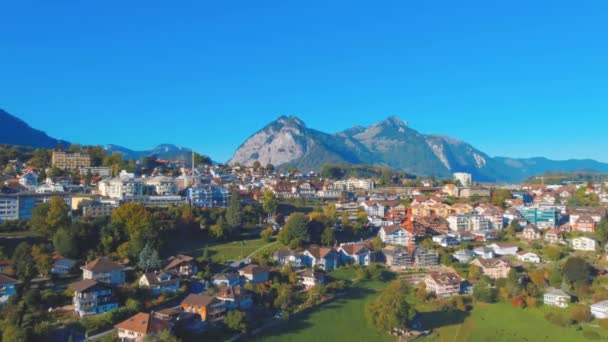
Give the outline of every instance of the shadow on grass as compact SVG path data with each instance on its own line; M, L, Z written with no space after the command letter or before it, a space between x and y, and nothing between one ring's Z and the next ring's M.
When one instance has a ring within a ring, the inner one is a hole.
M453 325L458 325L463 323L468 316L470 316L470 312L451 310L449 311L440 311L420 313L418 317L422 329L427 330L432 330L443 327Z
M280 337L286 334L296 334L310 328L314 325L309 322L310 316L321 310L339 310L350 301L365 298L377 292L373 290L363 287L354 287L349 289L346 293L342 294L330 301L291 316L288 321L283 322L267 330L252 338L254 341L261 341L271 337Z

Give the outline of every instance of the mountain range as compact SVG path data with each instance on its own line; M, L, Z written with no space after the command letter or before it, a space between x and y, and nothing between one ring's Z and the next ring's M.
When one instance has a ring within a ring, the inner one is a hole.
M301 170L319 170L324 164L362 164L385 166L417 175L426 176L450 177L454 172L467 172L472 174L475 181L486 182L517 182L550 171L558 172L590 171L608 173L608 164L589 159L578 159L558 161L541 158L520 158L492 157L463 141L442 135L423 134L409 127L408 123L394 116L367 127L356 126L337 133L327 133L307 127L301 119L293 116L281 116L251 136L240 145L228 163L250 165L257 160L264 165L270 163L278 167L295 167ZM59 145L68 147L70 142L51 137L42 131L32 128L22 120L0 109L0 144L22 145L40 148L53 148ZM162 144L150 150L138 151L111 144L104 147L108 153L119 152L128 159L139 159L145 156L155 156L160 159L177 160L190 160L192 149L170 144Z
M439 177L449 177L455 172L467 172L472 174L475 181L486 182L517 182L548 171L562 171L566 172L583 171L608 172L608 164L588 159L557 161L544 158L520 158L492 157L463 141L442 135L423 134L409 127L408 123L393 116L367 127L356 126L337 133L326 133L307 127L301 119L293 116L281 116L248 138L235 152L229 163L250 165L257 160L263 165L270 163L279 167L291 166L303 170L318 170L325 164L331 163L364 164L385 166L417 175L428 176L433 174Z
M54 148L58 146L66 147L70 145L70 142L50 137L44 132L30 127L27 123L4 110L0 109L0 144L20 145L38 148ZM155 156L160 159L175 160L190 160L192 151L191 149L171 144L161 144L152 149L139 151L129 149L125 147L117 145L110 144L103 147L109 153L117 152L122 154L125 159L133 159L138 160L145 156Z

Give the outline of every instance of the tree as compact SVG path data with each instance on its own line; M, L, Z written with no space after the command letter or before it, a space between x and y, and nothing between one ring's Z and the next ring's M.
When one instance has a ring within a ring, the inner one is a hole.
M517 232L521 231L521 227L519 221L516 219L514 219L514 221L513 219L508 227L507 226L506 233L509 235L514 237L515 236Z
M146 272L151 269L159 269L161 266L161 261L156 250L152 249L152 248L148 242L139 254L139 260L137 264L139 268Z
M163 331L157 334L149 334L144 337L142 341L143 342L179 342L180 340L175 336L170 333L169 330L163 330Z
M373 250L376 252L378 252L382 250L383 244L382 240L380 236L376 235L371 241Z
M310 241L310 236L308 228L308 221L306 216L302 213L295 213L290 216L285 225L281 230L278 235L278 240L285 245L293 247L297 247L302 245L302 243Z
M326 219L329 226L333 226L336 224L337 220L337 211L334 203L330 203L323 208L323 214Z
M497 297L497 291L495 288L491 288L484 280L480 280L475 286L473 294L473 297L477 300L482 302L491 303L495 302Z
M261 168L261 164L257 159L252 165L253 169L257 171L258 170Z
M275 169L273 164L269 163L268 163L265 168L267 172L273 172L274 170Z
M73 258L78 256L79 252L77 242L74 234L65 228L59 228L55 233L52 238L53 247L57 252L63 256Z
M603 245L607 243L608 241L608 221L606 217L602 217L596 228L595 233L596 237L601 244Z
M226 222L230 233L232 234L236 232L241 228L243 220L243 216L240 195L238 191L234 190L231 195L229 206L226 212Z
M46 202L48 203L43 203L39 204L33 208L32 213L32 217L30 220L30 226L36 231L47 237L49 232L48 227L46 222L48 213L50 208L50 203Z
M571 257L566 260L562 270L566 281L571 287L576 288L582 285L589 283L589 278L591 274L591 268L589 264L583 259L579 257Z
M274 306L279 309L283 311L283 315L287 315L293 312L296 303L293 289L292 289L291 285L287 284L280 284L277 288L277 296L274 301Z
M278 205L278 200L273 191L268 190L263 193L262 204L263 209L268 215L269 220L271 216L273 216L277 209Z
M475 265L471 265L468 272L468 277L471 279L477 279L479 278L481 274L481 270L479 266Z
M146 242L156 239L156 233L152 227L151 215L142 203L129 202L118 207L112 214L112 223L113 223L125 230L128 236L128 246L127 252L129 257L137 257L139 253L144 246Z
M29 282L35 275L35 263L31 254L31 246L26 242L20 242L17 246L13 254L12 261L12 265L15 274L18 279L26 285L30 283Z
M39 245L34 245L31 250L31 254L34 261L39 274L44 277L47 277L50 273L53 264L52 259L49 253L45 252Z
M216 223L210 227L210 232L213 237L217 239L222 239L225 237L227 228L223 216L220 216Z
M326 227L323 231L321 238L321 241L322 245L329 246L333 244L336 240L334 232L332 228L333 227Z
M247 319L246 318L246 314L242 311L238 310L229 311L224 320L225 325L230 329L241 333L245 333L248 329Z
M260 236L265 242L269 242L271 241L274 230L271 225L267 227L261 231Z
M49 209L47 213L46 221L48 228L48 236L52 236L59 228L63 227L67 227L69 223L69 214L68 216L69 209L64 201L61 197L57 196L53 196L49 202Z
M407 300L407 286L402 281L396 281L389 284L376 299L367 305L366 310L366 315L368 320L374 327L380 331L390 332L394 329L406 329L417 313Z
M563 257L563 253L562 249L556 246L548 246L543 249L543 252L548 260L554 261L558 261L559 260Z

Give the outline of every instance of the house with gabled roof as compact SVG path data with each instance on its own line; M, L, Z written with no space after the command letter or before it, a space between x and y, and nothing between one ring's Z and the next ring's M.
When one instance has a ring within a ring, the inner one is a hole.
M541 259L536 253L524 251L521 251L517 253L517 258L519 261L533 263L540 263Z
M439 298L444 298L460 294L461 288L461 284L462 280L456 273L450 272L429 272L424 279L424 283L427 291L434 293Z
M405 228L397 225L393 225L389 226L385 226L381 227L378 233L383 243L391 245L398 245L407 246L411 240L415 239Z
M91 279L84 279L70 285L70 289L74 291L73 302L74 311L81 317L91 315L101 314L109 311L118 308L118 303L114 296L114 290L106 283Z
M146 336L157 335L164 331L170 331L174 325L167 321L157 318L151 314L139 312L135 315L122 322L115 325L115 329L117 330L118 340L121 342L142 342Z
M316 267L326 270L333 270L339 266L340 259L340 255L335 249L328 247L311 246L302 253L302 258L303 262L306 266L311 268Z
M139 280L139 286L142 287L149 288L154 296L165 292L174 293L179 291L179 279L177 276L164 272L149 272L142 275Z
M180 303L184 312L195 314L200 316L201 320L205 322L217 322L223 320L226 313L225 303L210 295L190 294Z
M563 290L554 288L548 288L543 296L544 301L544 305L555 306L562 308L567 308L571 300L571 296Z
M269 277L269 272L268 268L258 265L250 264L240 269L238 272L240 276L245 278L247 282L251 283L256 284L262 283L268 281Z
M83 279L89 279L96 280L103 283L114 285L123 285L125 282L125 278L124 267L107 257L100 257L88 263L81 267L83 271Z
M506 278L511 269L511 265L508 261L498 258L491 258L489 259L477 258L469 264L477 266L481 269L483 274L493 279Z
M198 269L197 264L193 257L186 255L179 254L179 255L169 257L166 261L166 265L163 269L165 272L176 275L182 277L191 277L197 273Z
M325 275L323 272L316 270L312 270L308 269L310 270L305 270L298 274L298 283L302 285L307 289L311 288L318 285L323 285L325 282Z
M337 251L340 255L340 259L343 264L348 264L369 265L373 260L373 253L369 247L362 243L349 243L345 244L341 244Z
M215 296L219 300L223 302L227 310L241 309L246 310L250 308L253 304L252 296L244 289L239 285L234 286L221 286Z

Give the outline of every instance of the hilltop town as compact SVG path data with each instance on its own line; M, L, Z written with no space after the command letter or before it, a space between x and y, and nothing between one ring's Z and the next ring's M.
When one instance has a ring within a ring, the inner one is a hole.
M604 181L552 181L545 179L517 184L477 183L469 173L457 172L451 178L417 177L386 168L328 165L319 172L304 172L293 168L277 169L272 165L218 165L203 156L192 154L192 160L169 161L148 157L125 161L119 153L109 155L99 148L74 145L67 149L37 150L5 146L0 154L2 191L0 195L0 281L4 339L158 341L209 339L265 339L275 333L289 329L287 323L307 314L326 310L326 303L343 300L364 289L380 294L356 314L365 318L366 333L381 339L392 336L423 339L443 336L444 322L432 315L442 311L463 319L488 305L504 305L521 310L544 310L542 320L565 329L581 329L589 336L606 336L602 328L608 326L608 295L606 269L608 254L608 187ZM390 303L401 303L398 311Z

